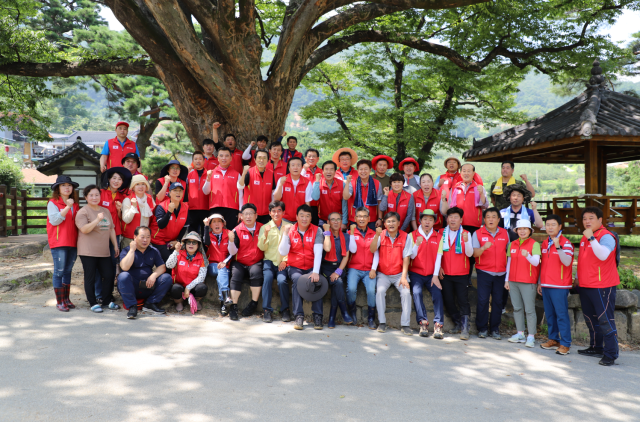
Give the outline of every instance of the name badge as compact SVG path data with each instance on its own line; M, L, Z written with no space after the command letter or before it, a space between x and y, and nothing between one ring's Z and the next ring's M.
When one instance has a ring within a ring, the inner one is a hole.
M322 190L323 195L324 194L327 194L329 192L326 190Z
M254 185L260 185L260 181L256 180L254 181Z
M219 179L220 177L221 176L217 174L212 177L215 179Z
M250 239L249 238L249 235L243 235L243 239L246 240Z
M107 201L103 201L103 206L108 207L110 204L111 203Z
M485 242L489 241L489 238L487 237L482 237L482 241Z
M190 183L196 183L196 180L194 179L190 179Z
M285 192L290 192L291 190L291 188L287 187L284 188Z
M185 266L187 264L183 261L182 261L178 264L181 266Z
M514 254L518 251L516 249L512 249L511 252L513 254Z

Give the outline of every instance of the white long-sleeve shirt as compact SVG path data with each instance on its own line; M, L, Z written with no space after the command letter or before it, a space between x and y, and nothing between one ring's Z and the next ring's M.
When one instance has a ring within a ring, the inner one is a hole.
M211 185L209 180L207 180L203 186L202 191L204 195L209 195L211 192ZM242 207L243 203L243 195L244 189L239 187L237 182L236 187L237 188L239 195L239 211ZM220 171L224 174L222 175L226 174L226 170L221 168Z
M528 262L532 265L536 267L540 264L540 255L533 255L529 254L526 258ZM511 260L511 256L509 256L507 262L505 281L509 281L509 272Z
M357 251L357 242L356 244L355 236L350 235L349 246L349 252L354 255ZM374 258L373 258L371 270L376 270L379 262L379 255L377 249L374 254Z
M314 256L313 273L319 274L323 253L323 244L322 237L320 243L314 240ZM289 236L283 236L278 250L281 256L285 256L289 253L291 245ZM318 228L318 233L323 237L322 231ZM304 232L298 232L304 237Z

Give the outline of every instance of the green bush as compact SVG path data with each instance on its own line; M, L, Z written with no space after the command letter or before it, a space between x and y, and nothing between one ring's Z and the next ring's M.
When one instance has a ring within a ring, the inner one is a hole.
M15 187L18 189L25 189L30 186L23 182L23 177L20 163L13 162L13 158L6 155L5 151L0 151L0 184L5 184L8 188Z
M618 285L618 289L625 289L627 290L640 289L640 278L638 278L632 270L628 268L620 267L618 270L620 278L620 284Z

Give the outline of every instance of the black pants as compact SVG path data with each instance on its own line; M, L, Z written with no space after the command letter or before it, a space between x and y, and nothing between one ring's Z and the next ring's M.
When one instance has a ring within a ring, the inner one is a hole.
M442 294L446 311L447 311L455 323L459 322L461 315L466 316L470 316L470 306L468 298L468 276L464 275L460 276L448 276L446 274L441 282L442 288ZM456 304L456 296L459 305L461 306L459 310Z
M468 277L468 285L472 285L471 280L471 278L473 271L475 263L475 259L472 255L469 259L470 267ZM463 229L469 232L469 236L471 237L479 228L480 227L470 226L466 225L468 226L463 226Z
M257 263L249 266L244 265L236 261L232 261L231 267L230 290L235 291L241 291L242 284L248 272L251 287L262 287L263 283L263 262L262 260Z
M191 291L194 297L199 299L204 297L207 293L208 287L205 283L201 283L197 285ZM182 299L182 294L185 289L181 284L176 283L172 285L170 292L172 299Z
M238 220L239 210L225 207L216 207L209 210L209 215L216 213L221 214L225 220L227 229L230 230L234 229L238 224Z
M319 207L317 206L311 206L312 212L311 211L312 217L311 223L314 225L318 226L319 224L319 217L318 213L319 211Z
M97 304L95 293L95 282L96 270L98 270L102 278L102 299L105 306L114 301L113 295L115 272L115 267L112 263L111 257L99 257L85 256L79 255L83 266L84 278L84 283L85 293L91 307Z
M174 251L174 249L173 248L169 249L168 244L162 245L152 244L152 246L156 248L159 251L162 258L165 263Z
M265 224L269 223L271 220L271 216L269 215L259 215L257 218L257 222L258 222L264 225Z
M204 235L204 230L205 228L203 220L211 215L211 213L208 209L206 210L194 210L188 209L188 219L190 223L189 231L196 231L202 238Z

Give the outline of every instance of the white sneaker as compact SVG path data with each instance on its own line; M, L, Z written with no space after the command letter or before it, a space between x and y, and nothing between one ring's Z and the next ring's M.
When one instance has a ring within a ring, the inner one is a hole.
M526 339L524 335L519 333L517 333L508 339L509 342L514 343L525 343L526 341Z
M532 336L528 336L525 345L525 347L533 348L535 345L535 338Z

